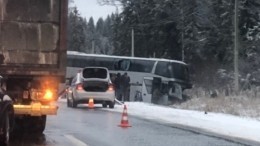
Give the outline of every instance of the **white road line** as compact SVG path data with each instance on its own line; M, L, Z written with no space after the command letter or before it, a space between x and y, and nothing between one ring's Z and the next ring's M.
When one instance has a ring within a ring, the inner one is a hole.
M74 145L75 143L75 146L89 146L87 144L83 142L71 135L65 135L66 138L70 140Z

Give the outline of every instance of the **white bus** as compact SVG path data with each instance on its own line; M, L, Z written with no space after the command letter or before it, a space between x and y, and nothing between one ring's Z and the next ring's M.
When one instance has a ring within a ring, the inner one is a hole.
M89 54L73 51L67 51L67 79L71 78L81 69L85 67L94 67L92 66L100 67L104 67L108 68L112 76L118 73L124 74L126 71L130 78L130 101L134 101L136 93L142 93L142 97L143 101L148 102L153 102L152 99L153 92L155 89L155 85L158 85L161 93L166 92L170 94L176 92L179 86L179 94L182 94L182 90L191 88L188 66L183 62L175 60L164 59L150 58L130 57L105 55ZM178 95L178 98L182 98L181 95Z

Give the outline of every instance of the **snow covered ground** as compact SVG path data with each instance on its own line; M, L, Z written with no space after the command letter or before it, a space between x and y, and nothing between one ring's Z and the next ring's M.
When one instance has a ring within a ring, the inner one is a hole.
M204 112L188 110L174 109L176 108L155 105L153 104L137 102L126 102L127 111L129 115L133 115L147 119L165 123L170 124L176 124L198 129L212 133L220 134L221 135L231 137L235 139L244 139L257 142L260 144L260 121L256 119L248 118L244 118L236 116L225 114L208 112L206 115ZM124 106L120 105L116 105L114 109L105 109L107 110L117 112L122 112ZM131 120L129 117L129 121L131 124Z
M138 102L124 102L127 108L127 112L129 116L129 121L131 125L131 116L135 116L154 121L167 124L171 124L177 127L186 129L197 132L200 132L214 136L226 137L228 139L233 140L244 143L250 145L260 145L260 120L255 118L249 118L220 113L209 112L208 111L206 115L205 112L199 111L190 110L178 109L172 107L162 106L157 105L148 103ZM124 106L122 105L115 105L115 109L103 109L105 110L122 113ZM66 102L66 99L59 99L60 102ZM99 104L94 106L100 106ZM250 141L243 141L248 140Z

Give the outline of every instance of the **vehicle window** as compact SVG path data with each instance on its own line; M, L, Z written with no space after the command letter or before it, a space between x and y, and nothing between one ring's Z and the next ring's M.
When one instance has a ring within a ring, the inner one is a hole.
M103 58L99 57L101 58L96 58L95 61L95 66L101 67L105 67L109 69L109 70L113 69L113 61L114 63L113 58Z
M79 66L83 68L86 67L91 66L95 66L95 58L90 56L87 57L83 56L81 58L81 66Z
M73 57L68 55L67 60L67 66L72 67L73 67Z
M187 80L189 79L188 74L188 70L187 66L186 66L182 64L176 63L172 62L174 63L164 62L158 62L157 66L156 67L155 74L165 77L173 78L183 80Z
M83 78L99 78L103 79L107 78L107 70L102 68L87 68L83 70Z
M155 74L165 77L171 77L171 75L168 68L167 69L168 63L168 62L159 61L157 64L155 71Z
M186 66L181 64L173 63L169 64L168 65L168 69L171 76L172 77L177 78L175 79L188 80L188 71Z
M154 66L155 61L145 60L135 60L131 61L131 64L129 70L130 71L144 72L148 73L152 72L153 64Z
M125 60L120 60L113 65L115 65L115 69L117 70L128 71L130 66L131 62L130 60L124 59Z

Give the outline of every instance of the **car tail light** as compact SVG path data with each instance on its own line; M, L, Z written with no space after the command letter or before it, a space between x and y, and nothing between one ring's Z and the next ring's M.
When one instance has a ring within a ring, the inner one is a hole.
M76 85L76 90L83 90L83 85L84 84L80 83Z
M114 86L111 84L109 84L108 89L108 91L114 91Z

